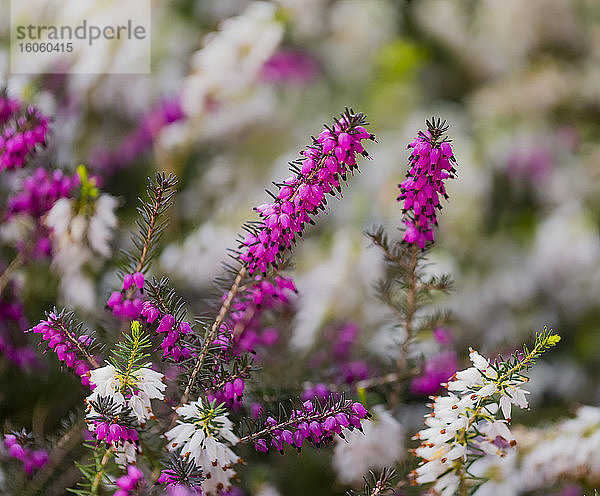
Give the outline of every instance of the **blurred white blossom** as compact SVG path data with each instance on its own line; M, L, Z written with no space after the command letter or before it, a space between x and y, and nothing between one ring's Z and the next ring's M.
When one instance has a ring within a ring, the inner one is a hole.
M51 235L53 255L52 265L60 276L60 288L63 301L70 306L79 307L86 310L91 310L96 303L95 281L88 274L86 265L96 266L104 259L109 257L112 252L110 245L117 222L115 212L118 202L116 198L106 194L101 194L95 203L90 204L94 211L89 215L84 212L75 214L75 200L65 198L59 199L48 213L45 220L45 224L51 231Z
M332 464L340 482L350 484L362 481L363 477L370 469L381 469L388 466L393 466L402 461L406 455L406 451L404 438L405 434L403 426L381 404L373 407L374 419L370 422L365 423L363 429L365 433L355 430L346 434L346 440L336 438Z

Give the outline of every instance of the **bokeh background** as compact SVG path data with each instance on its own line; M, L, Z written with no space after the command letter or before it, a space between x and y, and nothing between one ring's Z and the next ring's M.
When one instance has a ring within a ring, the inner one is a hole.
M463 365L469 345L490 356L511 351L547 324L563 336L560 346L535 366L530 387L534 418L519 417L520 422L548 421L570 414L577 404L599 404L600 344L600 3L595 0L282 0L269 2L189 0L153 1L152 68L151 75L8 75L8 2L2 0L0 15L0 83L53 115L52 143L42 160L72 170L81 162L103 179L103 190L119 198L119 225L113 244L115 251L127 245L137 200L149 175L156 170L176 173L180 182L168 230L154 272L168 275L198 314L229 247L234 247L241 223L254 218L251 208L263 202L267 185L287 176L287 162L346 106L365 113L377 138L342 201L335 202L295 251L293 276L299 289L292 314L279 329L286 350L274 349L262 380L276 384L278 370L292 371L286 381L308 379L293 372L318 346L328 327L350 322L358 326L363 354L385 360L397 354L398 333L391 312L375 298L374 285L383 272L383 258L363 234L365 230L381 223L391 234L401 225L396 186L406 174L407 144L432 115L447 120L457 162L457 178L448 182L449 201L445 203L429 271L450 273L456 289L439 304L453 312L452 336ZM75 382L49 360L29 371L0 360L0 420L11 427L27 426L43 436L81 399ZM256 460L244 474L246 490L253 494L341 494L346 488L328 462L329 452ZM59 276L47 266L28 267L23 295L29 321L33 323L56 302L73 307L90 322L102 320L97 314L117 278L111 261L89 269L95 293L76 302L59 285ZM407 408L401 413L407 434L420 428L422 410ZM5 259L11 260L10 228L0 229ZM415 354L428 354L427 342L415 345Z

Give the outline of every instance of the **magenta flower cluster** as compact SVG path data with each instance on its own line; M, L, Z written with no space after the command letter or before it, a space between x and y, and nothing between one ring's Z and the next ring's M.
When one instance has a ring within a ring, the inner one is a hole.
M453 166L455 161L451 145L443 136L447 128L444 122L437 121L427 121L428 130L419 132L417 138L407 146L413 149L408 161L410 166L406 179L400 184L400 194L397 201L403 202L403 221L406 226L403 240L407 243L418 245L421 249L435 240L434 227L438 225L437 216L437 210L441 210L440 195L448 198L444 184L445 179L454 177L455 170Z
M232 381L228 381L218 388L211 392L207 393L207 400L210 402L216 401L216 404L224 404L231 408L241 406L241 402L245 386L245 382L242 378L238 377Z
M47 320L42 321L31 329L33 332L41 334L43 340L47 341L48 348L53 349L57 355L58 359L74 370L76 374L80 376L82 384L89 385L89 377L88 373L90 368L86 361L78 357L77 352L78 345L83 348L88 346L91 341L91 337L83 335L76 339L67 332L57 320L55 313L50 313Z
M181 341L182 336L193 333L189 322L183 321L178 323L173 315L169 314L162 315L160 311L149 301L145 301L142 305L140 315L145 318L148 324L152 324L160 318L156 333L165 335L161 344L163 351L163 356L172 358L176 362L190 358L191 354L189 348L183 345Z
M144 286L144 275L140 272L136 272L132 274L127 274L123 277L122 290L118 291L112 292L107 302L107 306L111 309L114 315L121 320L134 320L138 318L142 311L142 303L141 292Z
M6 93L3 91L0 95L0 126L5 123L19 111L21 107L21 102L17 99L8 97Z
M175 361L185 360L191 357L190 349L182 345L181 340L182 335L191 334L192 330L190 323L185 321L178 323L172 315L166 314L161 320L156 331L159 334L165 334L161 345L164 357L170 357Z
M241 351L254 351L257 345L269 347L277 342L279 335L278 330L272 327L263 328L262 317L265 311L280 309L289 303L291 294L296 292L296 288L292 278L277 276L270 280L264 280L258 275L254 283L244 291L237 294L232 303L229 319L233 334L233 338L236 348Z
M140 489L141 485L143 484L144 476L141 470L134 465L130 464L127 468L127 473L116 480L115 483L119 488L112 496L130 496L135 490Z
M48 129L48 118L39 111L33 107L29 107L24 114L17 117L15 121L10 123L6 124L0 136L0 170L20 168L24 166L27 159L33 155L37 147L45 145Z
M281 260L285 250L291 248L297 237L303 236L305 225L314 222L313 217L326 207L326 194L334 195L341 190L340 181L344 180L357 169L356 154L368 155L362 144L363 140L375 138L363 127L364 116L346 111L340 120L336 120L332 128L326 127L319 135L312 145L301 152L303 158L291 164L294 175L275 185L280 189L272 202L263 204L255 208L262 220L257 224L248 224L245 229L249 232L240 244L240 259L247 267L250 274L257 272L266 273L268 267L277 265Z
M137 432L134 428L129 428L116 422L109 422L96 420L94 421L95 431L95 435L98 441L104 441L109 444L116 445L120 442L126 442L128 441L134 444L138 444L139 437Z
M9 456L21 461L27 474L30 475L35 471L43 467L48 462L48 453L44 450L32 450L23 444L21 437L13 434L7 434L4 438L4 444L8 451Z
M29 215L35 222L35 228L30 237L29 244L34 246L26 246L23 242L19 242L18 247L20 251L31 250L34 257L39 258L51 255L51 243L48 230L42 222L42 218L54 205L58 199L71 197L73 188L80 182L78 175L68 176L58 169L50 173L44 168L40 167L30 176L24 180L21 191L7 200L7 218L9 219L18 214L23 215Z
M305 440L318 447L328 443L336 435L343 437L343 429L351 430L356 429L362 430L362 420L370 415L361 403L344 400L339 402L325 411L318 411L312 401L305 401L300 409L294 410L287 421L281 424L271 417L267 417L264 426L268 432L268 434L255 440L255 447L257 451L267 453L273 446L278 452L283 452L284 445L295 447L299 452Z
M72 188L79 183L79 176L66 176L62 170L56 170L50 173L44 167L39 167L33 174L25 179L20 192L8 200L7 212L9 217L16 214L23 213L35 218L39 218L50 210L54 204L58 199L70 196Z

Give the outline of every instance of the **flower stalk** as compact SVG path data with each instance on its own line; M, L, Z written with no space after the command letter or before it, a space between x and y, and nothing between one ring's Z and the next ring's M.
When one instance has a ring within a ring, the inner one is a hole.
M4 291L4 290L10 281L13 275L19 268L23 266L24 261L24 257L23 252L19 251L13 259L8 266L0 276L0 296Z
M216 318L211 327L209 334L206 336L204 344L193 369L179 404L181 405L186 404L190 396L191 390L201 369L210 347L214 340L230 308L232 302L238 291L240 285L247 273L247 268L242 265L224 301L219 310Z
M399 371L405 370L407 366L407 360L410 344L413 337L414 329L413 320L416 310L417 282L417 276L416 272L418 259L417 254L418 246L413 244L411 247L410 261L408 269L408 285L406 299L405 329L406 335L401 345L400 352L397 361L397 367Z
M101 461L99 465L95 476L90 489L90 496L98 496L99 492L100 485L108 464L112 456L114 450L114 446L110 446L105 452Z

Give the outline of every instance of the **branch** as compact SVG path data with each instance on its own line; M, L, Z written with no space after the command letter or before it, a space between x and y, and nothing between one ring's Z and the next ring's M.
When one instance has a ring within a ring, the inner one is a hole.
M146 189L148 200L144 201L140 198L141 206L137 209L141 217L136 222L139 228L138 232L134 233L132 237L132 242L136 250L140 251L136 254L126 251L124 252L126 259L122 268L125 273L144 272L153 255L157 242L168 224L160 221L161 217L170 206L172 197L175 193L174 189L177 183L176 177L170 174L168 176L163 173L157 173L154 180L148 179L149 184ZM127 296L132 297L134 289L130 288Z
M23 265L24 257L20 251L0 276L0 297L3 292L5 288L10 281L13 274L17 270Z
M87 351L81 344L77 338L68 330L61 316L59 316L54 320L50 322L52 326L53 325L57 326L60 331L64 333L71 343L76 347L79 352L88 362L93 368L98 368L100 366L94 357L90 355Z
M400 354L397 360L398 371L405 369L408 354L408 350L413 333L413 319L416 311L417 281L416 269L418 260L418 247L413 243L411 251L411 255L409 269L409 276L407 298L407 304L405 324L406 337L401 346Z
M216 319L213 324L209 333L206 337L203 347L190 377L184 393L180 401L180 405L187 403L194 383L208 353L210 346L214 340L217 333L230 308L231 304L239 289L241 282L247 273L247 268L242 266L237 275L231 288L228 293L226 298L220 308Z
M97 472L91 487L90 492L90 496L96 496L105 471L114 449L113 445L108 449L107 449L101 461Z

